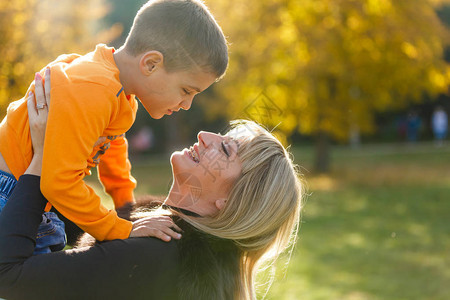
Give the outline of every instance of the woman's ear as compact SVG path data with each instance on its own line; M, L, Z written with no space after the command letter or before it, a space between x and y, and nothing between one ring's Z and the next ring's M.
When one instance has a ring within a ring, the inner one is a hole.
M151 51L144 53L141 57L139 64L139 68L142 74L146 76L147 76L153 73L156 67L162 67L163 65L163 58L164 58L162 53L158 51Z
M215 203L216 207L219 211L223 209L227 201L227 199L223 198L221 199L219 199L215 201Z

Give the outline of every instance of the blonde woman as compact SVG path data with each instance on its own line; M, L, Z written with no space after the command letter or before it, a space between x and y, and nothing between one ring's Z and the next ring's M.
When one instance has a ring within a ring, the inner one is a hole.
M155 238L143 237L109 241L75 249L32 256L36 234L46 202L39 189L47 106L40 105L37 111L34 100L30 97L28 106L34 153L33 159L25 174L21 177L10 199L0 215L0 297L11 299L236 299L255 299L255 275L260 265L267 260L275 260L279 254L295 243L298 227L302 193L302 187L295 168L287 152L276 138L253 122L243 121L234 123L232 130L225 136L204 132L198 133L198 141L191 148L173 153L171 157L173 184L163 205L150 210L139 209L134 215L135 223L150 215L171 216L177 226L183 230L181 239L165 242ZM40 93L35 102L42 104L46 101L44 93Z

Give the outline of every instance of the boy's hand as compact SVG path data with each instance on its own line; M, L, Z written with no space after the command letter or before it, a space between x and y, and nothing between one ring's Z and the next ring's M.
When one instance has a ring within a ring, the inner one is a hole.
M171 241L171 237L177 239L181 239L181 235L173 230L182 231L173 221L170 217L166 216L149 216L151 217L146 217L133 222L133 227L129 237L155 237L167 242Z

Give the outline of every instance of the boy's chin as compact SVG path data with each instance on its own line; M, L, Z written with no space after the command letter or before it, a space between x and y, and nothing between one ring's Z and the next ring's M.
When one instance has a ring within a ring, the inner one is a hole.
M160 119L166 115L163 113L151 111L150 110L146 108L147 113L149 114L152 119Z
M154 119L160 119L164 117L166 115L164 114L150 114L150 116Z

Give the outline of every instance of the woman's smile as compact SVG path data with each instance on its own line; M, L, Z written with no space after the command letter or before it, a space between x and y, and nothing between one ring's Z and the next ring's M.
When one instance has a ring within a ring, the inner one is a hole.
M173 170L174 183L180 191L189 192L190 187L185 185L183 179L186 174L197 178L202 185L202 191L198 205L204 205L208 206L208 202L218 198L226 198L232 184L240 174L242 169L240 160L237 156L238 143L230 138L230 137L203 131L198 134L198 142L188 148L173 153L171 157L172 170Z
M194 147L191 147L188 149L185 148L183 152L184 152L187 157L191 160L196 163L199 163L199 157L197 153L193 148Z

